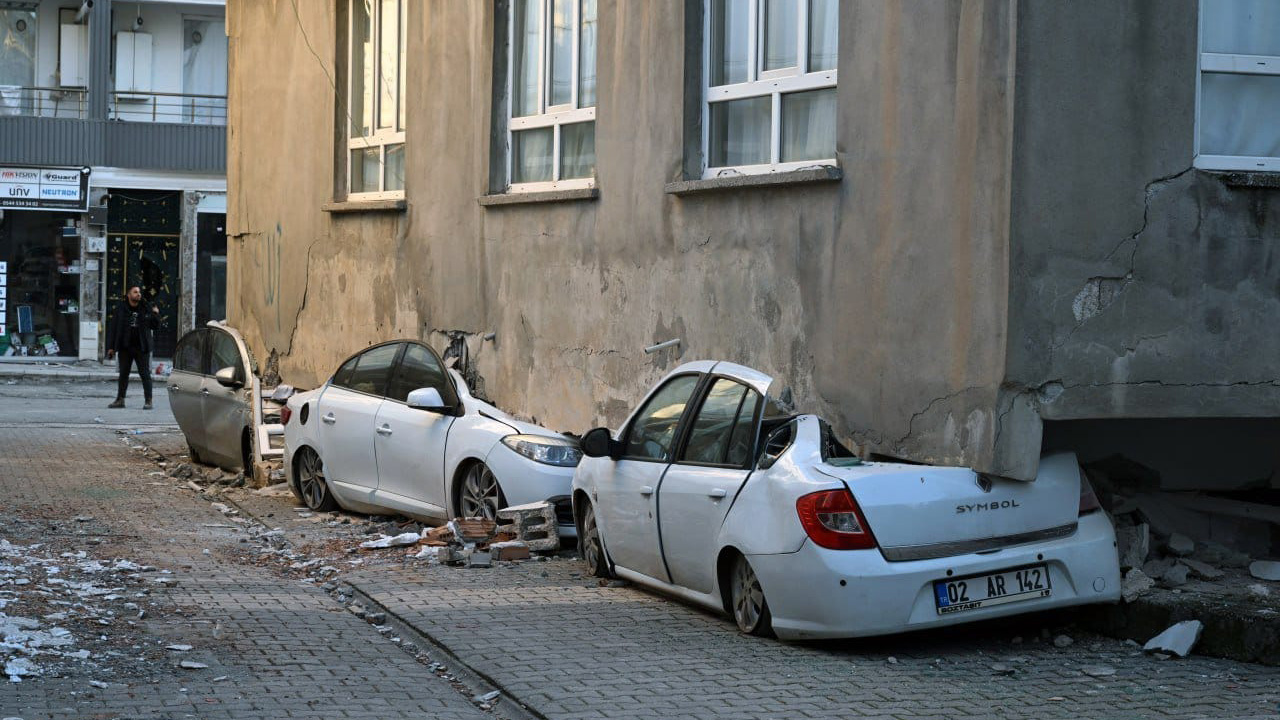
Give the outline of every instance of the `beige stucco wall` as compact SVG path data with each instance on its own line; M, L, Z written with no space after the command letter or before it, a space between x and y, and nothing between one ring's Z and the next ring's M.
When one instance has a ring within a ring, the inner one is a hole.
M676 0L601 0L599 41L598 200L483 208L476 201L488 188L493 3L461 0L414 2L410 14L407 210L402 213L331 214L321 210L333 192L335 11L327 2L276 2L230 1L231 85L229 184L230 315L262 358L278 350L285 380L304 387L321 382L339 359L370 343L396 336L422 338L443 349L442 329L473 332L471 348L490 394L503 408L561 430L581 432L597 424L618 422L652 382L679 361L714 357L744 363L788 380L802 409L818 410L865 449L1025 476L1027 462L994 446L1005 348L1014 4L1000 1L899 2L845 0L842 4L838 151L845 177L841 183L682 196L667 195L663 184L680 178L683 158L684 4ZM675 337L685 340L680 351L644 355L643 346Z

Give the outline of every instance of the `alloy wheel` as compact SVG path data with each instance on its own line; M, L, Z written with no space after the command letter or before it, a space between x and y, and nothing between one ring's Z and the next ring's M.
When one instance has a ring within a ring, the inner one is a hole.
M611 576L595 517L593 507L588 501L582 512L582 525L581 552L589 573L595 577L605 578Z
M313 510L331 510L336 504L329 490L324 473L322 460L315 451L310 448L303 448L298 459L298 483L304 503Z
M761 586L753 570L745 557L739 556L732 571L731 580L731 604L735 621L742 632L755 635L764 635L769 633L771 629L770 611Z
M497 520L497 511L502 505L501 491L496 476L484 463L477 462L470 467L462 483L459 504L460 514L465 517L481 517L491 520Z

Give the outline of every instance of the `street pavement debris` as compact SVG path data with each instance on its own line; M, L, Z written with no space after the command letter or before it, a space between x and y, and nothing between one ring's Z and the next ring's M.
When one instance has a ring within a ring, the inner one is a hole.
M1252 576L1259 579L1270 581L1280 581L1280 562L1259 560L1252 562L1249 566L1249 571Z
M1161 633L1150 640L1144 645L1143 650L1147 652L1165 652L1181 657L1186 657L1198 641L1203 630L1203 624L1197 620L1189 620L1174 624Z
M421 539L421 535L416 532L407 532L394 536L388 536L384 535L377 539L360 543L361 549L383 549L395 547L414 545L418 544Z
M1190 558L1180 558L1178 562L1186 566L1198 577L1205 580L1215 580L1223 577L1225 573L1221 570L1205 562Z
M179 663L180 667L184 669L205 669L209 667L207 664L188 660L184 660Z
M1060 634L1054 638L1053 643L1055 647L1064 648L1071 646L1074 642L1073 638L1064 634Z
M1117 670L1113 667L1102 665L1097 666L1086 666L1081 668L1082 673L1091 677L1100 678L1114 676Z
M1134 568L1126 572L1122 581L1122 598L1125 603L1132 602L1146 593L1154 586L1155 582L1140 569Z
M1166 548L1173 554L1179 556L1187 556L1192 554L1195 550L1196 546L1194 541L1185 535L1176 532L1171 534L1166 544Z

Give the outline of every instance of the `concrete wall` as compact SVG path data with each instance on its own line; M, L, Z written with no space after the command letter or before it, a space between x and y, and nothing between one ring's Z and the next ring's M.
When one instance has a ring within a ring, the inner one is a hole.
M1008 364L1009 392L1045 419L1271 417L1280 416L1280 381L1274 359L1280 351L1280 189L1234 186L1225 176L1194 170L1198 5L1196 0L1090 0L1070 3L1020 2L1018 9L1016 123L1014 162Z
M424 338L441 349L447 331L465 331L489 394L504 408L557 429L577 431L618 422L654 380L680 361L712 357L745 363L788 380L801 407L822 412L866 450L992 468L998 390L1004 375L1011 142L1014 5L976 0L921 3L847 0L842 3L838 152L845 179L838 183L674 196L663 185L683 177L684 8L679 0L599 3L598 200L482 207L476 202L489 188L490 148L494 3L416 2L410 14L407 211L326 214L321 209L334 192L335 3L290 3L230 2L229 314L261 358L279 351L284 380L304 387L321 383L339 359L369 344L395 336ZM644 356L643 346L677 337L686 342L679 350Z

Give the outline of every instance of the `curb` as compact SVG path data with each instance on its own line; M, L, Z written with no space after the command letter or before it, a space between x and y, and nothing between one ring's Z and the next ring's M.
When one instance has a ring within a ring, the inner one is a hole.
M1132 603L1081 608L1076 620L1082 627L1108 636L1145 643L1175 623L1187 620L1199 620L1205 626L1200 639L1192 653L1271 666L1280 666L1280 613L1259 613L1257 607L1233 603L1214 602L1196 598L1141 597Z
M467 664L446 646L427 633L416 627L376 600L349 580L341 580L338 592L344 591L368 608L375 608L386 615L386 624L394 628L402 638L411 638L430 656L439 655L442 662L448 666L449 673L455 676L477 695L497 690L502 702L493 706L494 713L512 720L547 720L546 716L533 709L508 692L501 684Z

